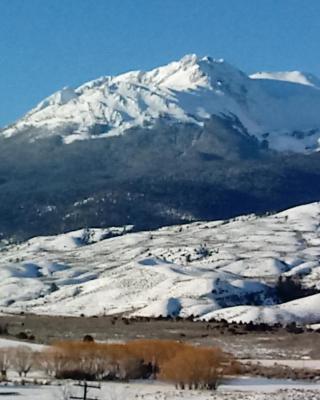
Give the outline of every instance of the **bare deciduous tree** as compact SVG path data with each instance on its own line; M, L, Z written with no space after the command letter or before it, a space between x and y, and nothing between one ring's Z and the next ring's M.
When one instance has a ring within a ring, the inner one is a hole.
M26 377L28 373L32 367L35 357L34 358L34 353L29 347L25 346L18 346L12 350L11 357L11 365L14 370L18 373L20 377L24 375Z
M12 349L8 348L0 348L0 368L1 380L6 380L7 378L7 372L10 365L10 362Z

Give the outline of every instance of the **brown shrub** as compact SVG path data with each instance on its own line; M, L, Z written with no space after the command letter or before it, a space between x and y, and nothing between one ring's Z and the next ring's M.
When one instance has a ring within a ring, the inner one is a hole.
M160 371L162 364L171 359L180 351L184 349L185 345L179 342L168 340L137 340L126 343L130 353L143 360L144 364L150 365L152 375L154 379L155 379L158 372Z
M191 346L187 346L183 350L179 352L171 359L164 363L161 374L162 379L170 381L184 389L185 387L197 389L197 388L208 389L216 389L220 378L224 375L226 370L230 365L227 355L217 348L200 348Z
M86 379L128 379L141 377L142 365L141 359L131 354L125 344L101 344L93 342L67 341L65 342L56 342L50 349L43 351L39 358L39 364L49 375L53 375L57 378Z
M46 349L39 353L37 357L37 363L38 367L45 371L46 375L58 377L61 376L62 371L66 369L70 361L67 356L63 351L63 350L56 347L52 347L47 349Z

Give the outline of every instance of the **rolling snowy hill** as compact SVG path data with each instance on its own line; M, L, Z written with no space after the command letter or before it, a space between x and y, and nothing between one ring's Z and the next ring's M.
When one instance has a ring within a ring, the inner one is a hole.
M276 150L285 151L307 152L319 149L320 125L320 97L319 80L310 74L304 74L297 71L282 73L262 73L249 76L222 60L215 60L210 57L201 58L194 55L188 55L179 60L147 72L141 71L130 72L117 76L106 76L84 84L76 89L64 88L43 101L16 123L1 132L4 137L23 135L33 140L44 137L61 136L65 143L91 138L109 137L121 134L136 127L152 129L160 119L167 124L190 124L200 127L213 115L240 122L234 125L239 135L253 135Z
M136 233L128 233L124 230L116 231L122 236L105 238L106 231L88 229L50 237L37 237L18 245L6 245L1 249L0 268L0 312L17 312L22 311L51 314L87 315L124 313L128 315L154 316L165 315L195 316L206 319L217 318L240 321L282 322L320 323L320 293L279 305L275 287L279 277L294 277L306 288L320 289L320 224L320 203L312 203L272 215L261 217L250 215L224 221L201 222Z

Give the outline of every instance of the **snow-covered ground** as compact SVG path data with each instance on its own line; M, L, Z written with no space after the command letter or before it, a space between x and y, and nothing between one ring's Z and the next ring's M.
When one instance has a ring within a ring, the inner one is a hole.
M201 126L213 115L228 117L232 120L235 116L240 122L236 128L240 134L256 135L258 139L268 140L270 147L282 151L307 152L318 149L320 132L320 98L319 81L316 77L296 71L283 73L267 73L255 74L250 77L223 60L215 60L210 57L198 57L194 55L188 55L179 60L147 72L135 71L116 76L106 76L84 84L77 89L65 88L50 96L40 103L23 118L1 132L6 137L11 137L21 133L33 140L43 136L62 135L65 143L92 138L108 137L121 134L134 127L152 128L160 119L168 124L177 123L186 123Z
M318 324L314 324L308 325L308 329L309 328L313 330L320 330L320 323Z
M3 348L15 348L19 346L26 346L30 348L31 350L36 351L41 351L47 346L34 343L21 341L19 340L15 340L0 338L0 349Z
M259 364L260 365L268 367L273 366L287 366L291 368L298 369L304 369L319 370L320 372L320 360L312 360L307 357L307 358L302 357L298 360L294 359L255 359L241 360L241 363Z
M181 226L166 227L150 232L128 233L118 237L104 239L104 230L87 230L49 237L38 237L17 245L8 245L1 249L0 266L0 312L15 312L24 311L38 313L76 315L83 313L87 315L125 313L129 315L157 316L171 314L185 316L194 315L206 319L214 317L232 320L275 322L296 322L315 324L320 322L320 294L274 306L275 297L272 289L279 276L297 276L305 286L320 288L320 227L320 203L312 203L273 215L262 217L250 215L227 221L199 222ZM253 301L262 306L250 306Z
M269 399L282 400L315 400L319 398L320 392L320 385L301 382L294 383L289 381L279 380L249 379L237 379L219 387L217 392L202 391L176 390L170 385L158 383L107 383L103 384L101 390L93 390L89 392L91 396L102 400L143 400L176 400L180 399L191 400L265 400ZM4 387L0 386L0 395L3 400L14 400L18 399L33 400L37 399L46 400L66 400L65 394L79 395L82 393L70 384L59 387L54 385L50 386L32 386L28 387L16 386ZM15 394L5 396L6 392Z

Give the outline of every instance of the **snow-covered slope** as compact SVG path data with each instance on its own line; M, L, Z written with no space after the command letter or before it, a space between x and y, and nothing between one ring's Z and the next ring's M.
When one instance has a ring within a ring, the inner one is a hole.
M148 232L126 233L119 237L105 238L105 231L96 229L73 232L52 237L38 237L17 245L7 245L1 249L0 266L0 311L7 312L25 311L39 313L78 315L82 313L89 315L123 313L130 315L159 316L168 314L186 316L193 315L208 319L213 317L234 320L277 321L286 322L294 320L309 323L320 322L320 295L310 296L287 304L275 305L277 299L273 288L280 276L296 276L305 287L320 288L320 203L312 203L273 215L262 217L251 215L226 221L198 222L186 225L167 227Z
M188 55L180 60L147 72L139 71L130 72L117 76L107 76L87 83L75 89L65 88L44 100L19 121L2 131L2 135L8 137L23 134L32 140L53 135L61 135L66 143L91 138L112 136L122 134L132 128L139 127L151 129L159 119L169 124L180 123L194 124L201 127L212 114L240 120L241 125L236 127L240 134L248 133L268 142L270 147L277 150L304 152L318 149L320 132L320 91L317 79L297 72L287 73L254 75L250 77L222 60L215 60L209 57L200 58L195 55Z
M255 79L265 79L285 81L300 84L311 86L318 88L320 88L320 79L314 75L310 73L306 73L299 71L281 71L277 72L260 72L250 75L250 78Z
M320 321L320 312L319 308L320 304L320 294L316 294L314 295L277 305L267 306L249 306L245 305L232 307L219 310L206 314L202 318L206 320L215 319L225 319L230 321L239 322L241 321L246 323L253 321L256 323L276 324L275 323L287 324L291 323L306 324Z

